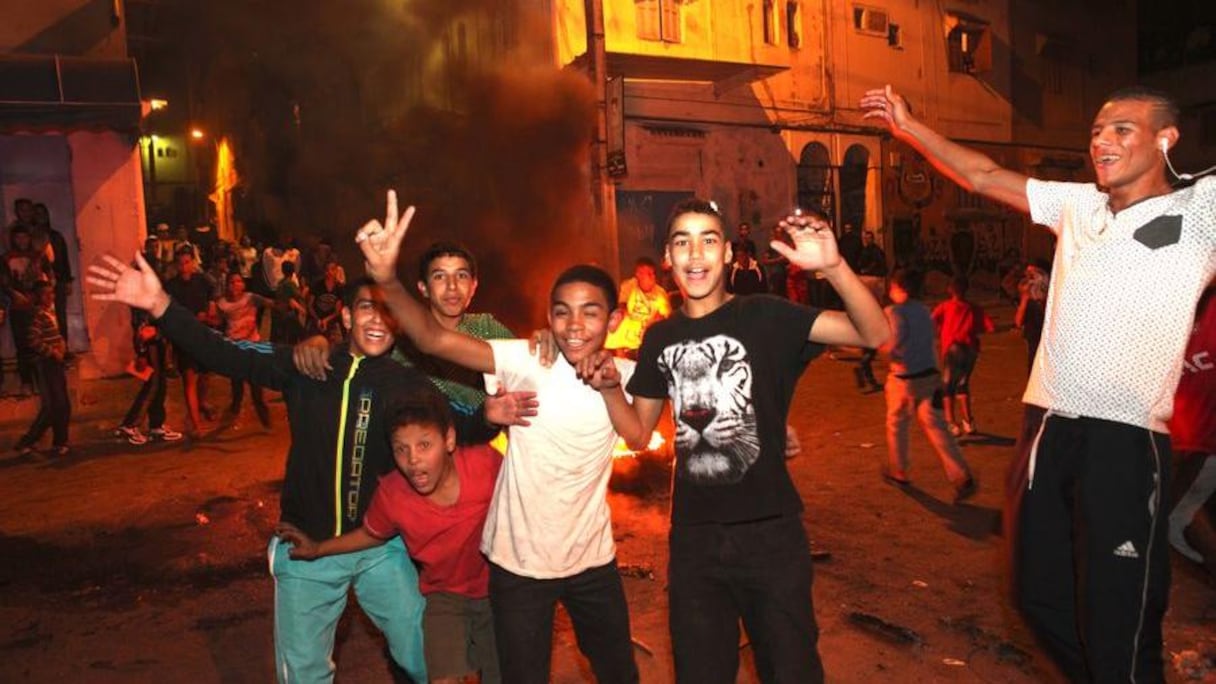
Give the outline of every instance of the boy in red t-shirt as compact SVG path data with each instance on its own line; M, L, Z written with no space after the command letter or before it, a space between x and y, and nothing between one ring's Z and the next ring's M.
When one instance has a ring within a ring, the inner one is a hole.
M307 560L374 547L400 533L411 557L419 567L420 592L428 599L423 620L426 666L431 682L458 682L469 673L480 672L482 682L500 682L491 610L488 597L489 567L479 548L486 517L503 457L487 445L458 447L448 407L432 396L422 396L402 406L389 424L396 469L382 478L360 529L318 543L290 524L280 524L276 531L280 537L292 543L291 558Z
M971 401L970 380L980 353L980 334L993 332L995 328L993 321L982 308L966 299L969 283L965 276L960 275L953 278L948 288L950 298L933 309L932 318L939 331L939 346L944 374L943 380L945 400L944 405L945 419L953 435L974 434L976 430ZM960 415L961 424L955 422L955 401L957 397Z

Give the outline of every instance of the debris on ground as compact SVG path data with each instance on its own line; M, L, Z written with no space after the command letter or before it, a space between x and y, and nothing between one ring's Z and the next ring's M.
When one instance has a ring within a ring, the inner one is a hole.
M847 618L850 623L863 631L878 637L888 642L900 645L921 645L925 643L921 635L909 628L894 624L871 614L855 611L849 613Z
M652 648L648 646L645 642L635 637L631 637L631 641L634 646L646 654L650 656L654 655Z
M655 576L653 566L649 564L620 564L618 567L619 574L623 577L630 577L655 581Z
M1196 648L1171 653L1172 661L1175 671L1181 676L1188 680L1206 682L1216 682L1216 641L1209 641L1198 644Z
M986 650L994 654L998 662L1011 664L1023 670L1029 666L1032 660L1030 653L1002 637L975 624L974 618L952 618L948 616L939 618L939 624L948 629L966 635L974 646L979 649Z

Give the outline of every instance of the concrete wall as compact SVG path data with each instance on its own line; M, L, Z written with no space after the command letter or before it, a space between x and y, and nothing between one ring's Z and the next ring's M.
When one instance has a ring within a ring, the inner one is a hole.
M133 141L118 133L78 131L67 136L73 160L71 174L80 247L78 262L84 267L108 254L126 259L132 257L142 244L146 223L139 153ZM121 374L133 355L128 309L124 306L108 304L84 299L85 320L92 346L91 354L82 358L80 374L85 377Z
M55 54L115 59L127 57L122 0L0 0L0 53Z

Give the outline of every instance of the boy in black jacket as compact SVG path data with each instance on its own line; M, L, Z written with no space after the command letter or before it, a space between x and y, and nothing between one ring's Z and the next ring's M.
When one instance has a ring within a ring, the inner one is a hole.
M350 341L336 348L330 358L331 371L325 380L313 380L296 371L290 348L261 343L234 343L220 337L171 300L141 254L134 269L110 256L104 266L91 266L88 282L100 290L92 297L149 310L163 333L176 345L217 373L282 391L288 410L291 437L281 501L281 522L292 524L318 540L358 529L379 477L392 470L394 462L384 420L409 397L437 391L423 374L395 363L389 356L395 341L394 321L385 314L379 289L367 279L353 282L346 289L342 318ZM416 572L399 538L375 549L313 561L291 560L286 542L275 538L269 544L269 559L276 586L276 673L280 681L332 681L332 650L336 625L343 610L348 589L353 587L365 612L385 634L393 657L415 681L426 681L421 630L422 601ZM488 399L484 412L457 419L457 431L462 442L485 442L499 430L486 422L514 423L518 408L529 400L523 393Z

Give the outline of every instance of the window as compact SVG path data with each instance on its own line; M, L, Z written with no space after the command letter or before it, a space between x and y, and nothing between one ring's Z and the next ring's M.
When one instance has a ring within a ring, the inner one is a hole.
M859 5L853 5L853 26L858 32L880 36L889 36L889 16L885 10Z
M949 64L950 71L971 74L989 72L992 68L991 41L988 22L962 13L948 13L946 17L947 43Z
M637 28L637 34L640 39L675 43L682 43L682 3L678 0L635 0Z
M762 13L762 32L764 43L768 45L777 45L777 39L776 10L774 0L763 0Z
M787 43L790 48L798 48L801 44L801 30L800 6L799 2L790 1L786 3L786 15Z

